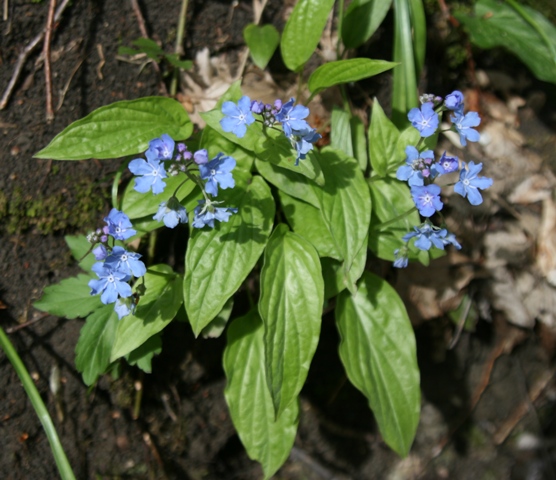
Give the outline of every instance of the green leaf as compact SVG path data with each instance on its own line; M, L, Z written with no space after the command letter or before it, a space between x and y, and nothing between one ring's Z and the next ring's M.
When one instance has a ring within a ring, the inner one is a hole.
M350 113L337 107L333 107L331 118L330 133L330 146L343 151L347 156L354 157L352 140L351 139L352 135L350 121L351 116Z
M259 176L254 177L247 187L247 179L241 180L235 173L236 185L235 189L223 190L219 195L226 206L237 207L239 212L231 216L227 223L216 222L215 228L194 229L188 244L185 262L185 274L183 291L185 306L192 328L196 336L217 316L227 301L237 290L255 265L265 247L272 228L275 211L275 204L268 186Z
M92 275L80 274L78 276L65 279L57 284L46 287L41 298L32 305L39 310L47 312L54 315L71 319L79 317L84 318L92 312L102 307L102 304L99 296L91 296L88 282L92 279Z
M110 364L110 356L118 323L118 316L114 309L114 304L104 305L87 317L85 324L81 330L78 342L76 346L76 357L75 361L77 370L82 373L84 383L91 386L101 374L105 373Z
M148 38L140 37L131 43L138 48L138 51L147 54L148 57L156 61L158 57L164 55L163 49L154 41Z
M179 55L174 53L175 54L164 54L164 58L172 65L177 68L184 70L187 70L192 68L194 63L190 60L180 60Z
M372 179L369 183L373 209L372 214L371 228L369 232L369 247L379 258L390 261L394 260L394 250L401 248L405 243L401 237L413 230L413 226L419 225L421 221L412 199L408 185L394 178L387 177L380 179ZM403 215L411 210L411 213L384 227L380 225ZM410 252L409 258L417 258L416 254Z
M327 257L321 258L321 264L324 282L325 282L325 299L327 300L335 296L346 288L347 283L344 279L343 262ZM350 282L356 283L364 271L367 257L367 248L365 243L356 256L348 275Z
M282 414L279 419L275 420L274 407L266 384L265 373L263 333L263 325L255 309L245 316L234 320L227 331L227 346L224 352L223 361L227 384L224 392L232 420L240 438L250 458L262 464L265 479L269 479L287 459L294 442L297 429L299 410L298 402L294 402Z
M226 303L218 315L202 330L201 334L203 338L218 338L223 333L231 315L234 304L234 299L232 296Z
M315 51L320 39L330 12L334 4L334 0L299 0L295 6L284 28L281 41L281 49L282 57L286 66L293 71L299 71Z
M326 184L323 188L314 187L314 192L318 198L321 212L335 243L337 249L344 261L343 271L345 283L348 289L355 292L355 280L350 273L356 257L362 249L366 250L366 245L371 213L371 200L368 187L356 160L339 151L326 146L321 152L316 154L323 171Z
M207 149L208 153L210 159L214 158L218 153L223 152L225 155L233 157L236 161L236 166L234 170L240 169L246 172L250 172L255 158L254 154L252 152L241 147L236 143L232 142L222 135L223 131L220 127L217 131L209 126L206 126L203 130L199 149L203 148Z
M193 126L186 111L180 103L175 100L164 97L147 97L135 100L117 102L100 108L68 126L51 141L49 145L37 153L34 157L61 160L80 160L92 158L103 159L120 157L146 151L150 141L166 133L176 140L185 140L192 134Z
M513 2L500 2L492 0L479 0L475 5L474 15L455 14L456 18L463 23L470 34L471 41L480 48L487 49L498 47L504 47L518 57L533 73L539 79L556 84L556 27L540 13L529 7Z
M149 338L163 330L174 318L183 302L182 291L182 278L167 265L156 265L149 268L144 277L145 294L140 297L135 313L124 317L119 321L110 360L113 361L135 350L145 343ZM135 285L135 293L141 283Z
M160 354L162 350L162 341L160 335L155 335L151 337L144 343L128 354L126 356L126 361L133 366L135 365L146 373L152 373L152 360L154 356Z
M277 227L271 237L265 250L264 263L261 274L261 291L259 310L265 329L264 339L265 349L266 378L276 414L276 419L280 417L289 406L297 402L297 397L305 381L319 339L322 309L324 298L324 285L319 258L313 246L299 235L288 231L288 227L282 224Z
M415 335L402 301L396 292L386 281L375 275L366 272L361 279L357 296L352 296L346 291L339 295L336 307L336 320L341 339L340 356L348 377L352 384L366 396L373 412L383 438L387 444L401 456L406 456L413 441L419 419L420 407L420 378L416 355Z
M375 98L373 102L371 121L369 129L369 153L372 169L380 176L386 176L389 171L397 160L396 153L396 147L400 134L397 128L387 117L377 99ZM413 128L417 133L417 130Z
M416 76L417 80L420 76L424 66L426 50L427 29L425 12L422 0L409 0L411 24L413 29L413 38Z
M335 241L319 208L317 208L308 203L299 200L284 193L279 191L279 196L283 212L289 224L293 231L311 243L316 249L320 257L332 257L342 262L343 258L337 249Z
M293 197L307 202L319 209L320 204L312 185L305 176L300 175L296 172L282 168L269 162L256 159L255 164L257 170L267 181L275 186L280 190Z
M351 134L351 139L353 147L354 156L357 160L362 171L365 172L368 165L368 159L365 126L362 120L357 116L352 116L350 120Z
M353 82L370 77L391 69L398 63L381 60L373 60L365 58L355 58L344 60L334 61L326 63L317 68L311 75L308 81L308 87L313 95L326 88L343 83Z
M141 193L134 190L135 182L133 178L126 187L123 195L121 208L126 214L131 219L141 218L156 213L159 207L160 203L169 201L167 200L176 193L176 196L180 202L195 189L196 185L194 182L187 178L185 174L181 173L176 176L171 176L165 179L166 186L163 192L155 195L150 191L145 193ZM176 190L183 182L183 185L176 192Z
M392 0L353 0L349 5L344 16L341 29L342 41L347 48L356 48L368 40L377 29L384 19L391 5Z
M260 68L264 69L272 57L280 41L280 35L277 29L271 24L260 26L253 24L248 24L243 31L243 35L246 43L250 50L250 53L254 63Z
M296 153L290 142L282 132L272 129L267 129L257 143L255 147L255 152L260 160L270 162L280 167L305 176L319 185L324 185L324 181L322 171L320 166L314 155L315 150L309 152L304 160L300 160L298 165L295 165Z
M79 267L88 272L96 261L93 254L89 252L92 246L85 235L79 235L75 236L67 235L64 238L75 260L79 262Z
M414 41L412 33L412 29L409 5L408 0L394 0L394 48L393 61L402 64L393 72L392 116L392 120L398 128L402 128L408 124L407 113L410 109L418 106L417 87L417 76L414 52Z

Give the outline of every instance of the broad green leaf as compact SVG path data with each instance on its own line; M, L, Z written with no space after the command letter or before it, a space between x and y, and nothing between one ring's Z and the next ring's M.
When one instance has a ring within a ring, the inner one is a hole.
M335 241L319 208L317 208L308 203L299 200L284 193L279 190L279 196L283 212L289 224L293 231L311 243L316 249L320 257L331 257L341 261L344 260L337 249Z
M276 413L276 419L280 417L289 406L297 402L297 397L305 381L319 338L324 297L324 285L319 258L314 247L299 235L288 231L284 224L278 226L269 241L264 256L264 263L261 274L261 291L259 310L265 329L264 339L265 349L266 378Z
M299 161L298 165L295 165L296 151L282 132L272 129L267 129L257 143L255 147L255 152L259 159L270 162L280 167L302 175L312 180L319 185L324 185L324 181L321 168L314 154L315 150L308 153L305 159Z
M350 272L356 257L366 243L371 215L371 200L368 187L356 160L346 155L341 151L326 147L320 153L316 154L323 171L326 184L323 189L315 187L314 191L318 199L322 215L335 242L336 248L344 260L343 271L345 284L350 291L355 292L355 283Z
M269 187L261 177L255 176L249 185L247 179L240 181L236 177L236 188L220 191L218 198L222 200L224 205L238 208L238 213L231 216L227 223L216 222L214 230L208 227L193 230L188 244L185 261L185 274L183 291L185 306L192 328L196 336L217 316L227 301L237 290L255 265L265 247L272 228L275 211L275 204Z
M78 276L65 279L57 284L46 287L41 298L32 304L35 308L57 316L73 319L79 317L84 318L92 312L102 307L102 304L99 296L91 296L88 282L93 278L91 275L79 274Z
M243 35L246 43L250 50L250 54L254 62L259 68L264 69L272 57L280 41L280 35L277 29L271 24L260 26L253 24L248 24L243 31Z
M144 343L126 355L126 361L133 366L135 365L146 373L152 373L152 360L154 356L160 354L162 350L162 341L160 335L155 335L151 337Z
M455 14L456 18L463 23L470 34L471 41L480 48L487 49L498 47L506 48L520 59L533 73L536 77L547 82L556 83L556 27L541 14L533 9L513 1L501 2L490 0L479 0L475 5L474 15Z
M347 156L354 157L351 128L350 122L351 114L337 107L333 107L331 118L330 132L330 146L343 151Z
M369 129L369 153L372 169L380 176L384 177L397 163L396 148L400 134L397 128L387 117L377 99L375 98L373 102L371 121ZM413 129L418 134L417 130Z
M223 361L227 384L224 392L232 420L240 438L250 458L259 462L263 466L265 480L271 478L288 457L294 442L297 429L299 410L298 402L292 403L276 421L272 400L265 379L264 347L263 338L264 329L258 314L255 309L243 317L233 320L227 332L227 345L224 352Z
M409 0L393 0L394 4L394 51L393 58L394 62L400 63L399 67L394 70L393 77L392 112L392 121L399 128L403 128L408 124L407 113L410 109L418 106L417 87L417 77L414 52L414 41L412 33L412 29L409 5Z
M365 126L362 120L357 116L352 116L350 120L351 134L351 139L353 147L354 156L357 160L362 171L365 172L368 166L368 158Z
M420 407L420 378L416 355L416 345L414 332L402 301L394 289L384 280L373 274L366 272L361 279L357 295L353 296L346 291L339 295L336 306L336 321L341 338L340 349L340 356L350 382L365 395L373 412L383 438L388 445L401 456L406 456L412 444L419 419Z
M322 272L325 285L325 299L327 300L335 296L346 288L348 282L344 281L343 263L330 257L325 257L321 259ZM363 273L366 264L367 256L367 241L361 248L355 258L348 275L350 282L356 283Z
M185 140L192 134L193 126L186 111L180 103L168 97L146 97L135 100L117 102L100 108L68 126L51 141L49 145L37 153L34 157L61 160L80 160L92 158L102 159L117 158L146 151L150 141L166 133L176 140Z
M392 0L353 0L349 5L344 16L341 28L342 40L344 44L347 48L356 48L368 40L377 29L384 19L392 3Z
M222 309L219 313L207 326L203 328L201 334L203 338L218 338L223 332L229 320L234 304L234 299L232 296L226 303Z
M372 213L373 217L369 234L369 247L379 258L390 261L394 260L394 250L401 248L405 243L401 237L413 230L413 226L420 225L421 221L411 196L409 188L406 183L390 177L379 179L374 177L369 183L372 202ZM382 225L397 218L402 217L384 227ZM416 254L410 252L409 258L416 258Z
M78 342L76 346L76 357L75 362L77 370L82 373L84 383L91 386L101 374L105 373L110 364L110 356L118 323L118 316L114 310L114 304L104 305L87 317L85 324L81 330Z
M325 63L316 69L311 75L308 81L308 87L312 94L315 94L326 88L343 83L355 82L359 80L373 76L396 67L398 63L381 60L375 60L364 58L355 58L351 59L334 61Z
M299 0L295 6L284 28L281 40L281 49L282 57L286 66L293 71L300 71L307 61L315 51L320 39L330 12L334 4L334 0Z
M156 265L149 268L144 277L145 294L140 298L134 314L123 317L119 322L110 359L113 361L135 350L145 343L149 338L163 330L174 318L183 301L182 292L182 278L167 265ZM135 293L141 285L141 281L135 284Z
M88 272L96 261L93 254L89 252L93 246L88 241L85 235L79 235L75 236L67 235L64 238L71 251L72 255L79 263L80 268Z
M122 211L126 213L130 219L141 218L156 213L159 207L160 203L168 201L171 196L175 195L181 201L195 189L196 185L182 173L176 176L171 176L165 179L166 186L163 192L155 195L150 191L146 193L140 193L134 190L135 181L132 179L126 187L122 200Z
M267 181L275 186L280 190L293 197L305 201L318 208L320 204L312 185L307 178L293 171L282 168L269 162L256 159L255 164L257 170Z

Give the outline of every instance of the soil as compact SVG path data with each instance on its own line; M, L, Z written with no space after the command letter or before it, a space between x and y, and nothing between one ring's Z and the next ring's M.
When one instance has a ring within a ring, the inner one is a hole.
M223 394L225 383L221 362L225 339L195 340L187 323L175 322L163 334L163 353L153 361L153 373L147 376L135 368L123 367L88 390L75 368L75 347L83 321L46 316L31 307L45 287L79 272L63 240L66 234L86 233L96 227L109 208L108 192L119 161L52 162L31 157L71 122L112 101L161 94L160 79L149 64L141 72L138 65L116 60L118 45L129 45L141 35L130 3L99 0L74 0L63 16L52 41L54 97L55 105L66 82L70 85L52 124L45 121L45 90L39 50L31 55L8 107L0 113L1 148L0 157L0 325L5 329L17 327L10 335L52 415L69 460L78 479L262 479L261 467L247 457L231 422ZM522 330L518 346L497 357L492 357L507 331L499 314L479 321L474 331L464 331L454 350L446 350L446 336L453 331L453 323L442 317L416 326L423 395L422 419L411 455L402 461L382 443L364 397L347 381L337 354L338 338L331 313L324 318L321 340L302 394L300 427L293 451L276 479L333 479L416 478L487 479L556 478L556 390L550 381L533 406L527 399L532 385L553 368L550 349L544 348L542 330ZM0 477L7 479L51 479L59 477L44 431L9 361L0 353ZM212 54L229 52L232 63L242 43L241 29L252 20L252 2L240 1L236 7L225 1L189 1L184 55L188 58L207 45ZM49 2L9 1L8 19L0 24L0 88L6 88L19 52L44 27ZM168 51L173 51L179 2L146 0L139 2L151 36ZM533 82L531 87L544 92L548 100L541 112L544 132L554 141L556 103L550 86ZM526 412L508 440L497 446L493 438L497 431L523 404ZM282 27L287 3L271 0L262 21ZM478 388L485 382L485 367L492 361L493 369L475 410L468 412ZM62 389L54 396L48 384L54 370L60 373ZM143 387L138 418L134 418L137 384ZM371 86L386 96L383 79ZM531 449L522 447L526 438L537 441ZM282 74L280 63L275 58L270 67Z

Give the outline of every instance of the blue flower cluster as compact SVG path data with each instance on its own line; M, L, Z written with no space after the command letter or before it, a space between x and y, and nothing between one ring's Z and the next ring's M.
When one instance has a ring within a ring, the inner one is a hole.
M165 178L183 173L186 177L168 200L161 203L153 219L163 223L169 228L174 228L180 223L188 223L188 217L185 207L181 205L176 195L180 187L188 180L195 182L201 188L204 199L194 208L192 226L196 228L215 227L215 221L227 222L232 214L238 212L237 208L216 206L222 203L212 199L218 195L218 190L232 188L236 185L231 171L236 167L236 159L221 153L209 160L207 149L190 152L184 143L176 143L169 135L164 134L150 142L144 158L133 159L129 164L130 171L135 175L134 188L137 192L159 194L165 190L166 186ZM106 225L88 236L89 242L93 244L92 252L98 262L91 268L99 277L90 281L91 295L100 295L101 301L105 304L115 303L115 309L120 319L134 311L137 300L133 294L130 282L135 278L141 277L147 272L144 263L139 260L140 254L128 251L119 246L110 246L115 240L124 241L136 234L129 217L124 213L114 208L104 220Z
M478 176L482 169L482 163L475 164L472 160L467 164L456 157L447 156L445 152L437 161L432 150L418 151L424 139L436 133L440 122L440 115L445 111L450 111L451 128L459 134L461 144L466 147L467 141L476 142L480 137L479 132L473 128L480 124L480 118L477 112L464 113L464 95L459 91L455 91L443 98L428 94L421 97L421 108L412 108L408 114L408 118L414 128L419 131L421 138L417 146L406 146L406 163L398 168L396 176L399 180L408 182L413 200L419 212L426 220L402 238L406 245L394 252L395 256L394 267L403 268L408 265L408 243L413 238L415 248L427 251L433 247L443 250L449 243L459 249L461 248L454 235L445 228L432 225L430 218L444 207L440 196L442 188L433 182L442 175L459 171L459 180L454 186L454 191L470 201L470 205L480 205L483 201L480 191L490 187L493 182L490 178Z
M98 244L92 251L97 261L92 268L99 278L90 280L88 284L91 289L91 295L100 295L101 302L105 304L115 303L115 310L120 319L134 311L135 303L130 283L133 277L138 278L143 276L146 272L146 268L143 262L139 260L141 255L134 252L130 252L119 246L109 247L108 242L109 237L122 241L127 239L136 234L127 215L117 209L113 208L104 220L106 224L103 228L99 229L88 236L89 243Z
M292 98L285 103L278 99L271 105L255 100L251 100L248 96L244 96L236 103L229 101L223 103L222 110L224 117L220 122L222 129L226 132L230 132L242 139L246 133L248 126L258 121L268 128L276 128L275 124L281 124L282 130L296 152L295 166L301 160L305 159L307 154L312 150L313 146L321 137L305 120L309 114L309 109L302 105L294 105L296 99ZM257 121L254 116L254 114L260 117Z

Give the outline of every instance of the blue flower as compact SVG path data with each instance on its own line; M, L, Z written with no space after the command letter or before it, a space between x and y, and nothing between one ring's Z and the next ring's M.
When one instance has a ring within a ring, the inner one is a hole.
M292 145L296 150L297 155L296 157L295 166L298 166L300 158L302 160L306 158L307 153L313 149L313 144L319 140L322 136L314 129L308 128L300 131L293 130L292 134L290 138Z
M414 108L409 111L408 116L409 121L412 123L413 127L417 129L420 133L421 137L428 137L434 134L438 126L439 122L438 114L434 110L432 102L426 102L420 108Z
M153 217L154 220L163 221L164 225L169 228L174 228L180 223L187 223L188 219L186 209L180 204L176 197L172 197L166 202L162 202L159 206L157 213Z
M289 101L282 105L280 109L275 116L277 121L281 122L284 133L287 137L291 137L293 130L302 131L310 129L309 124L304 120L309 114L309 109L302 105L293 106L295 99L291 98Z
M95 247L92 251L93 254L96 260L100 261L105 259L107 257L108 253L106 248L104 244L99 244L99 245Z
M461 113L455 112L456 116L451 116L450 118L456 131L459 133L462 146L467 146L467 140L474 142L477 142L480 138L479 132L471 127L475 127L480 124L481 120L477 112L469 112L464 115Z
M453 172L458 170L459 166L459 161L458 157L451 157L446 155L445 151L436 166L436 169L439 174L445 174Z
M110 255L106 259L104 263L105 267L111 268L114 271L122 272L128 275L132 275L137 278L143 276L146 272L146 268L143 262L138 259L142 257L138 253L126 251L123 247L118 246L114 246Z
M160 138L155 139L149 142L149 150L152 150L156 155L159 160L170 160L173 156L175 143L173 139L167 134L163 134Z
M222 129L226 132L231 132L239 138L243 138L246 132L248 126L255 122L254 118L251 111L251 101L249 97L244 96L239 100L237 106L234 102L226 101L222 106L222 112L225 116L220 122Z
M137 192L144 193L148 192L151 188L154 194L158 194L163 192L166 185L162 178L167 178L167 175L163 165L157 157L156 151L150 149L146 151L147 162L143 159L139 158L132 160L129 165L129 170L135 175L141 176L135 179L135 184L134 188Z
M98 280L91 279L88 284L91 289L91 295L101 294L101 303L108 304L116 302L119 296L126 298L132 295L132 291L130 286L127 282L130 278L130 276L120 271L114 270L101 262L93 264L92 270L96 273L99 278Z
M414 245L421 250L429 250L433 245L439 249L444 250L444 239L447 234L447 230L434 227L428 223L424 223L423 225L414 227L414 232L410 232L403 236L402 241L408 242L411 238L416 238Z
M136 305L134 299L131 297L127 298L119 298L116 302L114 308L115 311L118 315L119 320L126 316L135 312Z
M448 232L446 236L442 239L444 245L448 245L451 244L456 247L457 250L461 249L461 246L457 240L455 236L455 234Z
M191 225L196 228L202 228L205 226L209 226L214 229L214 219L223 222L228 222L229 218L233 213L237 213L238 209L237 208L223 207L215 207L213 202L205 202L205 200L199 200L199 204L194 211L194 219Z
M457 90L446 96L444 101L444 105L447 109L455 111L456 114L463 114L464 104L464 97L461 92Z
M408 181L408 186L424 186L424 178L429 177L431 173L431 165L434 160L434 153L430 150L419 153L417 149L413 146L407 146L405 150L406 156L406 164L399 167L396 173L396 179L403 181Z
M441 189L438 185L433 184L425 186L417 186L411 187L411 194L420 214L425 217L431 217L436 211L440 211L443 207L443 204L439 197Z
M396 268L406 268L408 265L408 263L407 248L400 248L402 249L398 249L394 250L395 259L392 265Z
M202 149L196 151L193 156L194 162L198 165L204 164L208 163L208 152L206 149Z
M103 220L108 224L103 229L104 233L113 236L117 240L125 240L135 235L137 231L132 228L132 224L128 216L124 213L113 208Z
M206 193L216 196L218 193L218 185L223 189L232 188L235 186L235 182L231 172L236 167L236 162L233 157L225 156L220 152L214 159L207 163L199 165L200 178L207 181L205 188Z
M489 187L493 184L493 179L486 177L479 177L478 174L482 169L482 163L476 164L472 161L460 171L460 176L459 180L454 187L454 191L464 197L467 197L471 205L478 205L482 203L483 199L479 189L483 190Z

